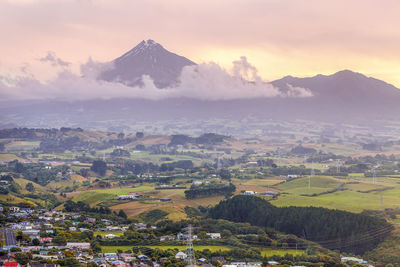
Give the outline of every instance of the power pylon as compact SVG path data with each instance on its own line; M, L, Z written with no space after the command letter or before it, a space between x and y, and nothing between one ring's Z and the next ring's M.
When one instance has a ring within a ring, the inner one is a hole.
M193 267L195 266L194 263L195 262L194 257L194 252L192 238L192 225L189 225L188 228L188 233L187 246L186 250L187 258L187 266L189 267Z

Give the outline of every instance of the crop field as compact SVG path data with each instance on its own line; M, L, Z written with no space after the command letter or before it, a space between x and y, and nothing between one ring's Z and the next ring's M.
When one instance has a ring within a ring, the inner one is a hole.
M309 194L320 193L328 191L336 188L339 184L338 179L331 177L325 177L316 176L312 177L306 177L295 179L291 181L278 185L278 189L279 189L286 193L298 195L305 194ZM309 181L310 183L310 189L309 186Z
M132 192L145 192L154 190L154 187L149 185L143 185L138 187L119 188L101 189L89 190L81 192L74 193L73 200L76 201L82 201L92 206L100 203L104 201L109 200L115 199L119 195L126 195Z
M23 161L25 160L13 154L7 153L0 153L0 161L12 161L14 160Z
M38 147L39 147L40 143L39 141L13 141L5 145L5 150L8 151L24 151L33 150Z
M283 256L287 254L294 255L305 255L305 251L304 250L286 249L277 249L269 248L265 248L261 251L261 255L265 257L268 257L276 255L281 256Z

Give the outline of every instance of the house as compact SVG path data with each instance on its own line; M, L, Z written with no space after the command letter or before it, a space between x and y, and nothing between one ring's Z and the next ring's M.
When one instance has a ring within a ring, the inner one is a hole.
M177 240L178 240L182 241L187 240L189 239L189 235L188 234L184 234L180 232L177 235L176 241ZM197 235L192 235L192 240L197 240L199 239Z
M271 191L267 191L267 192L260 194L263 196L271 196L272 197L277 195L279 193Z
M147 225L143 223L135 223L135 229L139 230L143 230L147 229Z
M221 234L219 233L207 233L206 235L210 237L212 239L221 239Z
M162 236L160 237L160 241L168 241L175 240L175 237L174 236L166 235L167 236Z
M21 265L19 263L15 262L6 262L2 265L5 267L21 267Z
M183 252L178 252L175 256L176 259L180 259L183 260L187 258L187 254Z
M112 261L112 265L116 267L126 267L126 263L122 261L118 260L114 261Z
M118 255L115 253L104 253L104 257L106 261L110 262L118 260Z
M39 241L42 243L51 243L53 239L52 237L42 237L44 238L39 238Z
M246 191L242 194L247 195L253 195L257 194L257 192L251 191Z
M133 254L127 253L120 253L119 256L120 259L126 263L129 263L135 260L136 258Z
M148 261L149 260L148 256L141 254L142 255L138 255L137 258L142 262Z
M134 194L130 195L120 195L118 196L118 200L134 200L138 198L138 195Z
M90 243L86 242L68 242L66 245L67 248L72 249L89 250L90 248Z
M358 262L360 264L365 264L368 262L364 260L359 258L351 257L341 257L341 262L345 263L350 261L353 262Z
M103 259L97 258L92 261L92 262L96 263L99 267L107 267L107 264Z
M15 213L18 212L19 212L20 208L15 206L9 208L10 211Z
M111 239L118 237L117 235L112 234L108 234L104 236L106 237L104 238Z
M207 261L205 258L201 258L197 260L200 264L204 264L208 262Z
M27 267L60 267L60 265L59 264L55 264L43 263L35 262L33 263L29 263L28 262Z

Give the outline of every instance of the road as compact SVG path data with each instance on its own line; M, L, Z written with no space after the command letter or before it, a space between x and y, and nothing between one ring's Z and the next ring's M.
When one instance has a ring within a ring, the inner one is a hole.
M11 230L3 230L5 238L6 244L6 246L15 245L17 245L16 239L15 232Z

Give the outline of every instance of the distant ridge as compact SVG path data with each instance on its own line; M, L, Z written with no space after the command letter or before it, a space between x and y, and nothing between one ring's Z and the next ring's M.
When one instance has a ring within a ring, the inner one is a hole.
M117 82L130 86L143 86L142 75L147 75L151 77L158 88L163 88L172 86L176 84L183 67L190 65L195 65L196 63L186 58L170 52L168 51L161 45L152 40L149 40L141 42L132 49L121 56L113 60L113 68L102 72L98 78L103 80Z

